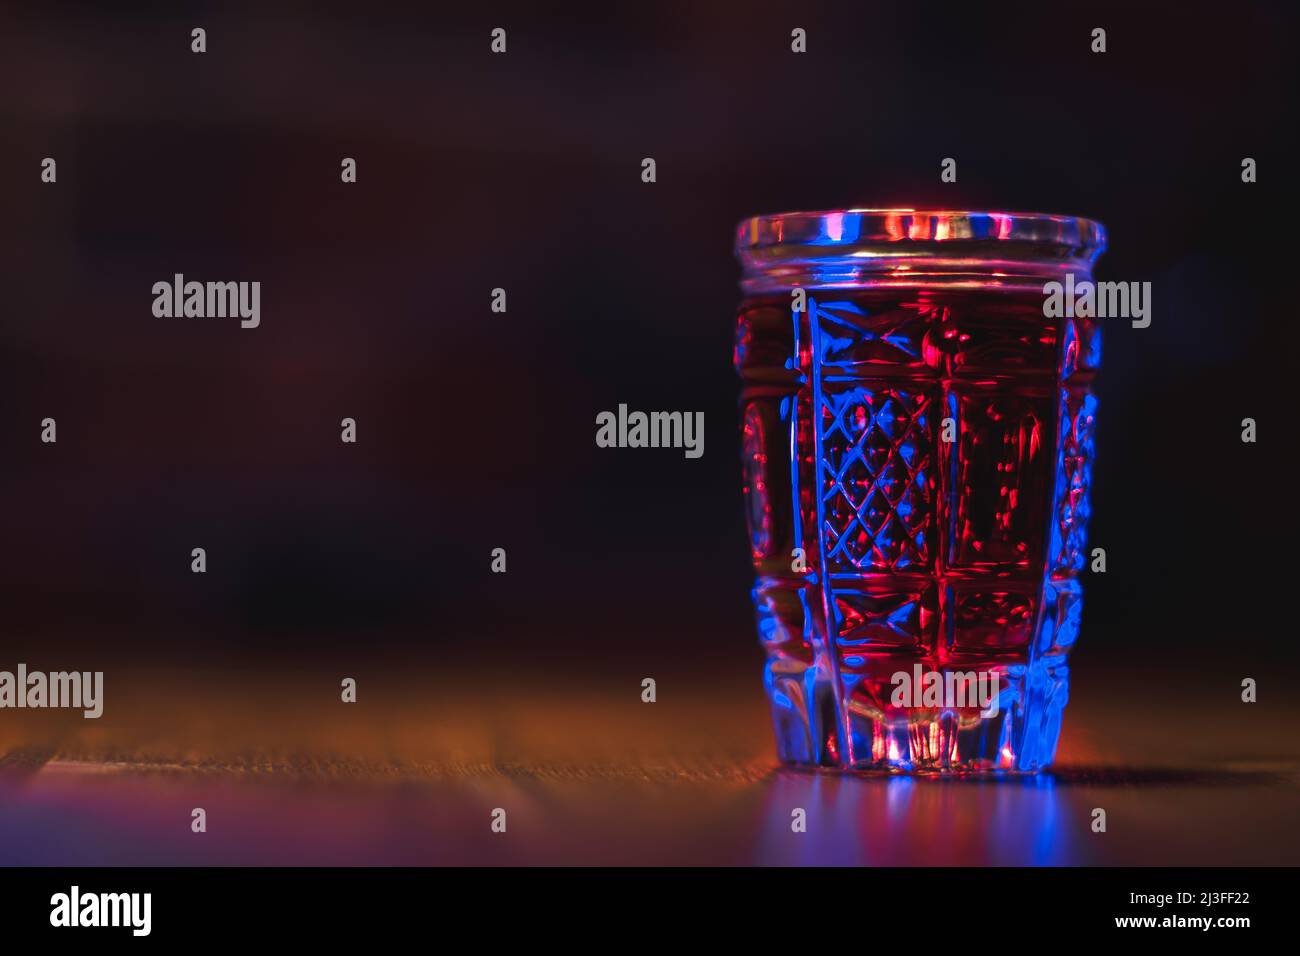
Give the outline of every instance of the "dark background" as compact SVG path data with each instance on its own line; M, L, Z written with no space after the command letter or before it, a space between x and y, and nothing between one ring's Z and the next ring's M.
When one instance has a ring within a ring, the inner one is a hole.
M603 8L292 6L7 5L0 15L0 228L4 291L0 336L0 666L233 668L464 669L517 689L549 673L591 683L665 675L759 674L740 495L732 336L738 271L730 250L735 222L753 213L859 205L1024 210L1092 216L1111 230L1098 278L1154 283L1151 328L1107 324L1091 544L1107 548L1109 573L1091 578L1077 666L1094 673L1155 663L1225 687L1297 664L1287 559L1295 525L1284 466L1294 444L1292 222L1286 184L1294 151L1294 21L1281 5L959 5L626 3ZM706 413L705 455L595 448L595 415L619 405ZM179 272L188 279L261 281L262 327L243 331L235 319L155 319L150 286ZM488 52L494 26L508 29L508 54ZM508 549L508 574L489 573L492 548ZM57 185L39 182L42 157L58 159ZM357 158L358 184L339 182L342 157ZM342 417L358 420L359 443L339 442ZM1092 27L1108 29L1108 53L1089 52ZM58 444L39 442L43 417L58 419ZM207 548L208 574L190 573L190 550ZM942 158L957 158L958 183L939 183ZM1244 416L1258 419L1259 443L1239 441ZM808 30L808 54L789 52L794 26ZM193 26L207 29L208 53L189 52ZM1259 183L1240 182L1244 156L1259 161ZM508 289L508 314L488 309L495 286ZM657 159L658 183L639 180L645 156Z

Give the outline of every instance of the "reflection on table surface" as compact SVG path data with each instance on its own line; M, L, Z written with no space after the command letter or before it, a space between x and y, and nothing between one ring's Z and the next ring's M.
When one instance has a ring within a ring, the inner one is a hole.
M1300 862L1300 767L1291 738L1260 732L1280 714L1209 706L1196 736L1166 715L1180 712L1148 694L1071 702L1058 769L1048 776L983 779L843 776L782 770L774 765L761 690L738 682L703 687L660 683L658 703L642 704L637 681L617 694L609 686L520 691L510 680L448 678L434 689L396 678L368 678L356 705L341 705L329 678L299 677L290 688L187 675L142 673L133 694L117 684L117 700L150 701L148 706L109 708L100 721L75 721L63 714L6 711L0 735L0 863L72 865L707 864L836 865L1293 864ZM207 833L191 832L191 810L206 810ZM491 832L492 811L506 809L506 833ZM1106 833L1091 829L1095 808L1106 810ZM806 833L791 830L794 810L806 811Z

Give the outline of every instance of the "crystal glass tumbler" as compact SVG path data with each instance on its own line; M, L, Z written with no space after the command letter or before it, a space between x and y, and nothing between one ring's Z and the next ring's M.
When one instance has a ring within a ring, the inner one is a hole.
M787 763L826 768L964 772L1040 770L1053 761L1068 690L1067 655L1078 633L1096 401L1090 391L1101 354L1096 319L1076 317L1068 296L1091 281L1091 267L1105 247L1105 230L1098 222L1061 216L898 209L778 214L749 219L739 226L735 248L744 270L734 361L741 378L744 489L756 583L753 593L779 755Z

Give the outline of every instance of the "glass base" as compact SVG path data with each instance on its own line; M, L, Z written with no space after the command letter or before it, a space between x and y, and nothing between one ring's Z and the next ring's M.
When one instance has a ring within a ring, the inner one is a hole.
M814 666L789 668L789 661L769 661L765 680L773 716L778 755L783 763L801 767L847 771L925 774L974 774L1033 773L1047 768L1054 761L1070 679L1063 655L1029 664L990 664L1000 678L996 709L924 707L894 707L888 703L896 686L884 677L871 682L858 681L837 693L833 680Z

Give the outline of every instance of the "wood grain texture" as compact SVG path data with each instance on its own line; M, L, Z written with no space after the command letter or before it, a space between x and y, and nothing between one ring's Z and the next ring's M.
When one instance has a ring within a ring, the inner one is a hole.
M993 781L824 775L781 770L774 763L762 691L749 682L661 683L658 703L642 704L638 685L537 683L525 694L510 680L485 688L482 674L446 676L428 685L407 675L371 675L361 680L358 704L342 705L332 675L300 675L287 682L250 680L246 676L141 673L115 681L116 704L97 722L42 711L0 721L0 860L12 864L798 864L1296 864L1300 851L1293 823L1300 806L1300 765L1291 736L1261 733L1279 712L1241 712L1236 724L1190 736L1176 720L1178 694L1083 698L1071 703L1060 765L1051 776ZM1088 825L1095 807L1107 809L1108 832L1095 834ZM507 833L491 833L489 816L495 808L507 809ZM208 833L190 832L192 808L208 811ZM807 811L808 833L791 833L792 809Z

